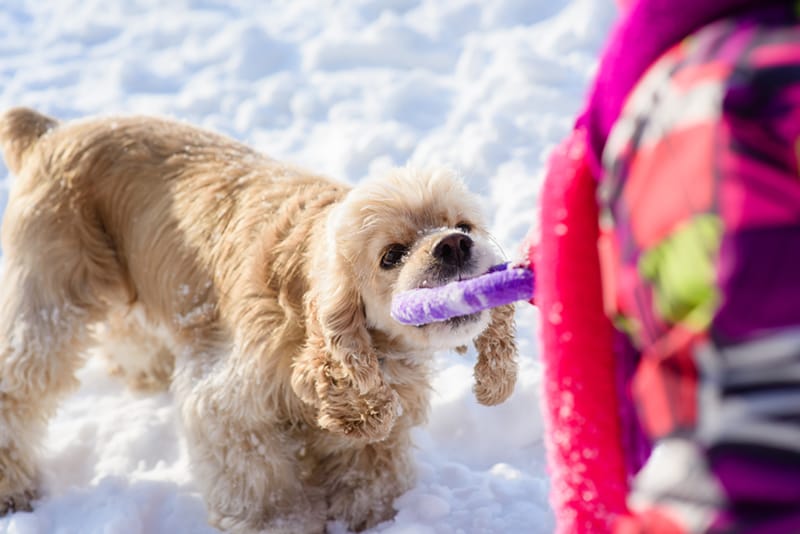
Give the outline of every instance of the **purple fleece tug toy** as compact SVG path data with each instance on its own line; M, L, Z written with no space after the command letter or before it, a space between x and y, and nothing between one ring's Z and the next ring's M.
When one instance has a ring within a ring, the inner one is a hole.
M435 288L420 288L403 292L393 298L391 312L392 317L403 324L420 325L449 319L458 316L468 315L486 309L508 304L518 300L529 300L533 298L535 281L533 271L527 267L516 267L509 264L502 264L493 267L485 274L471 279L454 282Z

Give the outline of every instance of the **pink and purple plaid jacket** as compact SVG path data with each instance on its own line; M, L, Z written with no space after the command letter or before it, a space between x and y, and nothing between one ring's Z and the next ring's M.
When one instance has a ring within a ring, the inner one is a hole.
M619 328L630 336L641 355L632 383L633 398L648 435L661 448L635 480L631 501L633 508L660 510L684 530L695 532L800 532L800 169L800 34L796 6L789 4L756 8L706 24L661 56L636 84L609 133L602 152L601 207L601 257L608 306Z
M618 525L617 532L800 533L800 20L800 3L767 1L640 0L613 36L602 61L587 111L578 123L589 135L589 163L599 184L601 265L606 306L618 329L626 334L635 350L621 351L622 383L637 409L638 420L628 421L625 442L633 482L628 506L639 515ZM642 470L638 470L649 451L649 441L656 446Z

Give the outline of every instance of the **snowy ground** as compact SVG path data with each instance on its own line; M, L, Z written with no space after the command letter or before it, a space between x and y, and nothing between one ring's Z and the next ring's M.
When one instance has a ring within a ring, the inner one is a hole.
M615 13L610 0L351 0L342 2L186 0L177 1L3 0L0 12L0 109L25 104L65 119L87 115L136 112L169 115L227 133L277 157L354 183L389 166L411 162L449 164L461 172L473 190L483 195L495 235L511 256L534 220L537 189L546 152L566 133L594 66L596 52ZM33 514L19 514L0 520L0 533L215 533L206 523L204 506L192 481L184 443L176 427L169 396L137 397L107 375L102 363L92 360L80 374L83 387L65 403L51 425L44 455L48 490ZM396 501L397 519L372 531L395 534L548 533L554 526L548 506L539 405L540 368L535 337L536 311L528 305L518 313L522 370L516 392L507 403L491 409L478 406L471 395L471 360L441 353L429 425L416 432L419 483ZM7 171L0 163L0 207L5 205L8 183ZM340 525L331 525L331 532L344 532Z

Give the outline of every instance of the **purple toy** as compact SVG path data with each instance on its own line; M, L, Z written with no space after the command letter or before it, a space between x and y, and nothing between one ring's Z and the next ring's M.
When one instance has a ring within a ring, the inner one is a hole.
M533 271L528 267L514 267L509 264L502 264L491 268L486 274L470 279L454 282L435 288L420 288L400 293L393 298L391 312L392 317L403 324L420 325L449 319L458 316L468 315L486 309L508 304L518 300L529 300L533 298L535 281Z

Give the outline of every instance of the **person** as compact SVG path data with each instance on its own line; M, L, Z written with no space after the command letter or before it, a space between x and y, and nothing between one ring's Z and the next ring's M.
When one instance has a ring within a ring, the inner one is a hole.
M800 533L800 112L800 2L753 0L633 0L625 5L603 53L587 102L574 130L552 157L542 194L540 242L528 252L538 275L536 303L541 309L548 455L552 479L552 500L560 532L675 533Z

